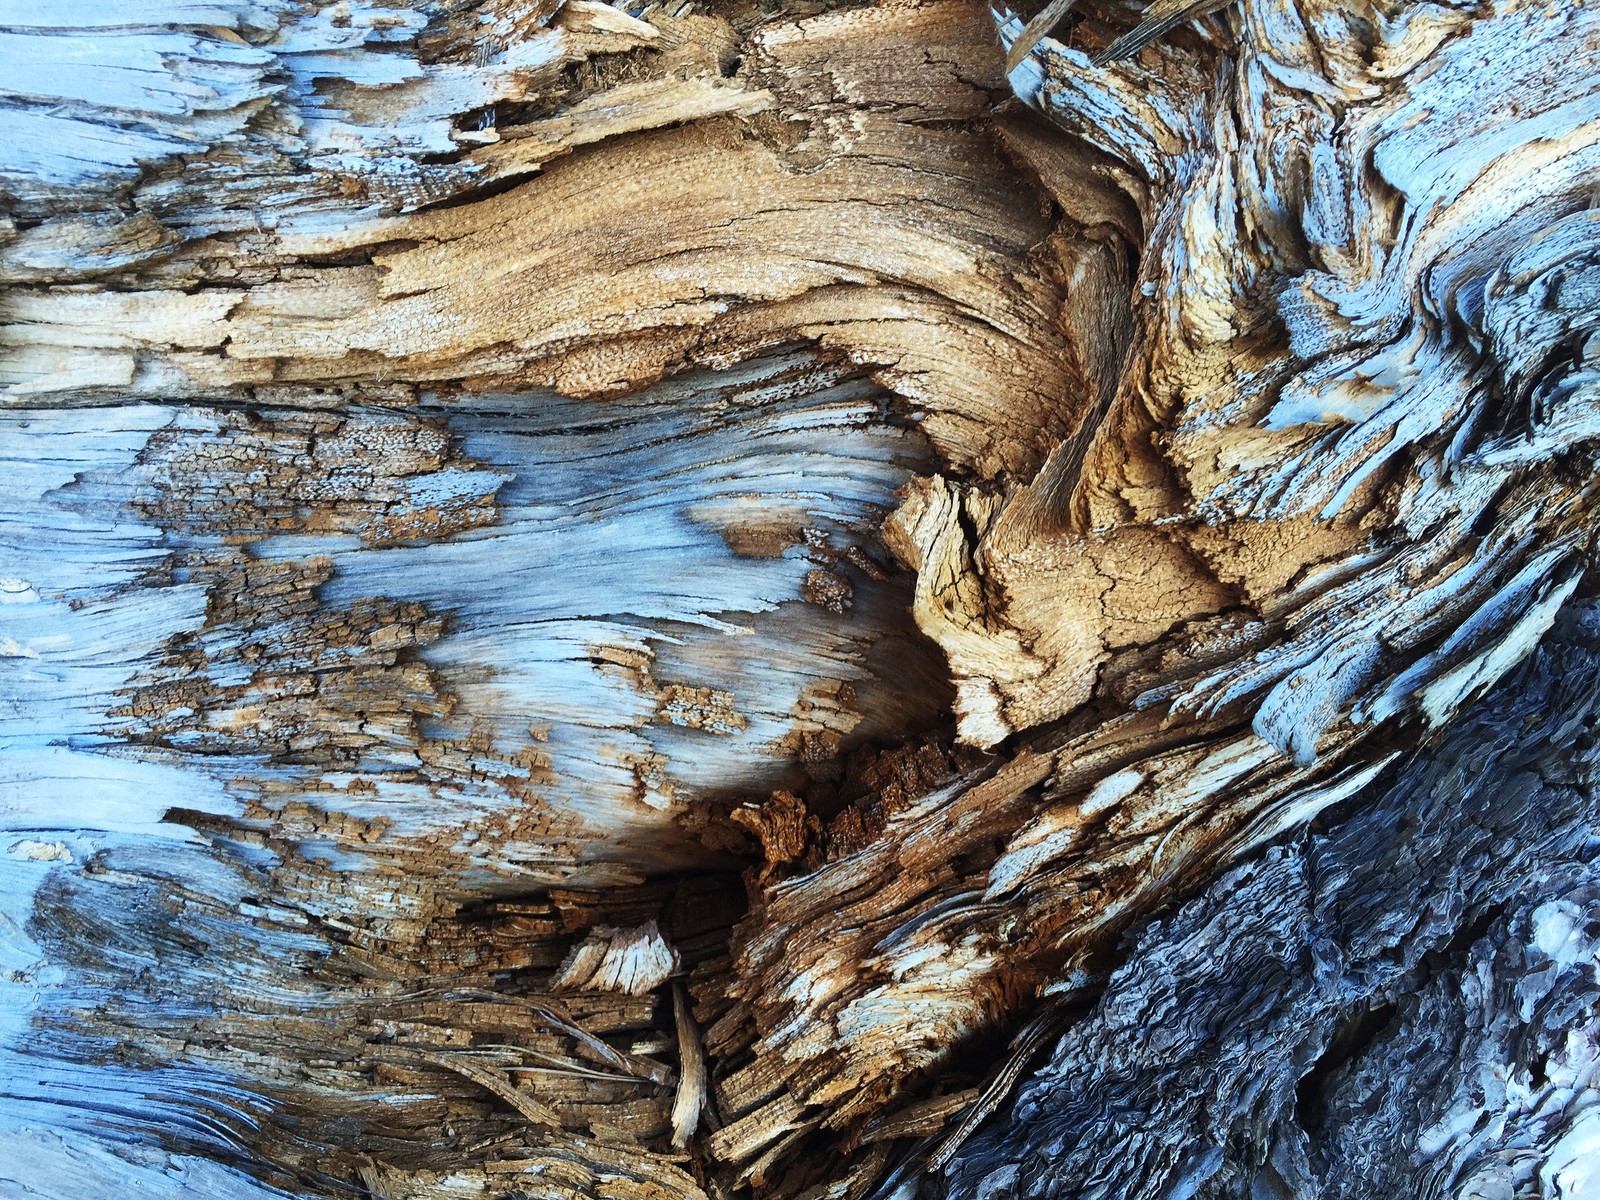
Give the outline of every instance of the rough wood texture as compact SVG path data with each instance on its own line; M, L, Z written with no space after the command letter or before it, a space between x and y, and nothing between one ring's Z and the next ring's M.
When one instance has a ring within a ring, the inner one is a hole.
M1286 843L1217 879L1198 899L1143 932L1090 1014L1079 1020L1017 1094L1004 1120L963 1147L931 1194L992 1197L1588 1195L1600 1171L1600 1105L1591 1084L1596 1066L1596 968L1600 964L1595 723L1600 717L1600 612L1587 603L1569 612L1549 644L1455 724L1443 742L1410 758L1387 785L1352 803L1333 828Z
M105 0L0 11L0 663L0 1140L0 1177L29 1197L94 1192L423 1196L983 1195L1389 1194L1419 1172L1458 1195L1491 1158L1508 1194L1572 1194L1592 1123L1581 1100L1593 1031L1586 714L1600 384L1600 9L1505 0L1242 0L1231 6L1087 2L1013 14L964 0L859 5L376 0ZM1565 1024L1574 1037L1510 1103L1461 1081ZM1540 802L1464 827L1472 795L1518 791L1530 763L1548 763ZM1501 696L1529 721L1476 704L1566 613L1560 634ZM1360 1058L1348 1011L1377 997L1397 1023ZM1432 840L1382 859L1380 833L1427 810ZM1434 955L1521 992L1453 995ZM1227 990L1286 945L1279 990ZM1178 1008L1170 1035L1131 1045L1127 1030ZM1139 1121L1104 1114L1125 1086L1150 1103ZM1216 1057L1226 1039L1268 1056L1256 1072ZM1471 944L1450 944L1463 904L1487 918ZM1368 973L1334 987L1321 950Z

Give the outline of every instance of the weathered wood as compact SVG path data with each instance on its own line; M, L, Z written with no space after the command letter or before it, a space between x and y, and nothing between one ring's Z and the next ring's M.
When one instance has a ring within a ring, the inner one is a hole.
M707 985L740 1001L709 1034L714 1054L755 1057L723 1085L734 1120L711 1148L747 1164L796 1127L844 1130L908 1088L962 1039L1019 1019L1042 989L1071 991L1133 920L1233 857L1360 790L1421 724L1439 726L1532 646L1577 584L1588 553L1591 505L1586 468L1569 485L1528 466L1577 449L1556 435L1531 391L1593 398L1589 373L1550 342L1497 335L1499 327L1589 338L1589 318L1553 299L1576 261L1592 262L1596 35L1532 7L1449 13L1353 27L1342 5L1251 6L1235 58L1172 46L1153 52L1160 69L1085 70L1085 55L1055 47L1021 74L1020 89L1134 179L1147 233L1125 368L1092 434L1066 442L1031 484L1008 492L936 478L918 481L889 524L891 543L918 572L916 615L951 659L961 735L980 746L1063 720L983 782L960 778L889 817L871 844L769 889L738 938L732 973ZM1518 66L1557 49L1574 74L1554 90L1525 94ZM1492 84L1465 84L1483 61L1508 65ZM1552 131L1535 150L1515 129Z
M1195 901L1145 930L1089 1015L1078 1021L1010 1104L1006 1118L964 1146L932 1194L988 1197L1508 1195L1584 1195L1600 1170L1600 1110L1592 1087L1600 896L1593 840L1599 817L1594 726L1600 701L1600 613L1588 602L1569 611L1557 633L1526 665L1455 722L1443 742L1406 759L1390 783L1355 802L1332 828L1290 841L1221 877Z
M495 3L110 0L0 11L0 601L0 959L0 1126L22 1194L298 1194L858 1197L915 1191L1141 1195L1395 1191L1398 1174L1521 1146L1510 1189L1574 1187L1587 1101L1507 1117L1473 1147L1429 1141L1467 1072L1557 1020L1494 996L1454 998L1424 955L1450 940L1458 892L1506 909L1457 960L1568 999L1593 992L1577 935L1546 979L1556 926L1577 930L1594 793L1572 722L1588 709L1589 617L1571 616L1510 691L1527 728L1479 702L1573 607L1592 561L1600 394L1600 9L1500 0L1241 0L1233 5L1087 3L1012 14L962 0L860 5ZM1444 777L1490 752L1479 789L1573 747L1568 782L1480 843ZM1376 996L1396 1009L1396 1031L1334 1080L1345 1011ZM1366 860L1363 837L1425 804L1443 826L1420 848ZM1313 949L1275 992L1226 991L1278 938ZM1118 1133L1099 1115L1122 1071L1160 1105ZM1259 1073L1217 1064L1205 1036L1245 1045L1267 1028L1278 1049ZM1128 1046L1127 1030L1181 1009L1173 1027L1207 1031L1175 1066L1170 1036ZM1578 1043L1528 1087L1548 1097L1587 1078ZM1327 945L1372 970L1341 992L1315 966ZM1157 992L1224 973L1210 1000ZM1010 1094L1055 1039L1051 1068ZM1377 1078L1406 1041L1416 1060Z

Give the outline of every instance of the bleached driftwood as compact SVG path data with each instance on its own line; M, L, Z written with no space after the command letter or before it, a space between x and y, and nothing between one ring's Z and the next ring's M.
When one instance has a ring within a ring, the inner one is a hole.
M1257 919L1320 963L1307 870L1373 871L1349 845L1408 805L1459 803L1435 778L1485 738L1516 763L1572 746L1587 691L1553 692L1538 670L1588 671L1578 596L1590 564L1600 395L1600 10L1500 0L1242 0L1103 67L1139 9L1085 1L1006 78L1003 53L1030 17L959 0L770 12L755 6L219 0L162 6L117 0L3 10L0 438L3 898L0 1138L23 1196L102 1189L401 1196L762 1194L849 1198L914 1189L1065 1195L1089 1183L1029 1167L1065 1129L1125 1195L1237 1191L1282 1146L1275 1188L1381 1187L1306 1164L1302 1116L1328 1147L1382 1142L1386 1172L1467 1163L1453 1132L1417 1162L1361 1104L1460 1131L1416 1099L1545 1023L1495 1000L1455 1002L1429 952L1524 975L1585 897L1592 791L1582 756L1559 804L1516 817L1528 854L1444 836L1434 852L1478 880L1474 914L1521 886L1480 949L1453 944L1467 908L1419 922L1420 866L1397 859L1377 918L1405 922L1403 971L1329 994L1310 965L1244 1016L1161 997L1155 976L1204 979L1215 939L1182 923ZM1257 1077L1217 1063L1202 1040L1182 1067L1129 1050L1126 1030L1170 1004L1242 1045L1273 1020L1304 1024ZM1413 1076L1332 1081L1346 1008L1380 996L1426 1051ZM1577 1090L1525 1142L1516 1187L1569 1187L1560 1156L1589 1136L1591 1105ZM1548 730L1464 712L1538 646L1565 607L1564 641L1504 695L1557 705ZM1131 1070L1161 1103L1130 1124L1086 1113ZM1182 1098L1239 1077L1270 1098L1197 1111ZM1573 1051L1522 1087L1577 1089L1587 1069ZM1590 988L1574 932L1547 996ZM1111 1082L1068 1104L1053 1081L1068 1070ZM1482 1146L1509 1147L1531 1125L1508 1117ZM1010 1096L1063 1030L1046 1072Z

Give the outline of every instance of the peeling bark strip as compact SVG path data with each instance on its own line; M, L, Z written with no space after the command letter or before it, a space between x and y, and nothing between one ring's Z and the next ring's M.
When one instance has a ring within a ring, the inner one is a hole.
M1598 627L1588 602L1600 429L1600 8L1509 0L1087 1L1013 13L962 0L778 6L693 1L624 10L588 0L202 0L17 3L0 18L0 1015L0 1187L23 1196L727 1197L1577 1194L1592 1171L1596 789L1589 765Z

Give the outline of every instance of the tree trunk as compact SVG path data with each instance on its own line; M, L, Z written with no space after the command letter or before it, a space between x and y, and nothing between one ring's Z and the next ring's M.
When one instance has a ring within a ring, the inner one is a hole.
M0 439L0 1193L54 1199L106 1195L689 1198L1563 1196L1600 1184L1600 607L1590 602L1600 431L1600 8L1509 0L1239 0L1231 6L1089 0L1012 13L967 0L852 5L681 0L624 10L587 0L113 0L11 4L1 10Z

